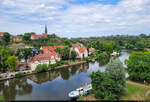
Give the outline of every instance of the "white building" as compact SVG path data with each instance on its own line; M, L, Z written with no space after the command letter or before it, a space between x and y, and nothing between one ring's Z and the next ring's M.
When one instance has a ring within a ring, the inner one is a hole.
M29 60L29 65L31 69L31 70L35 70L37 65L40 64L54 64L57 62L55 61L60 61L60 57L58 53L54 52L51 52L47 54L40 54L35 56Z
M86 48L87 47L84 47L81 43L77 42L76 44L72 44L72 46L70 50L70 51L74 50L76 52L77 56L77 58L87 58L88 56L88 52Z

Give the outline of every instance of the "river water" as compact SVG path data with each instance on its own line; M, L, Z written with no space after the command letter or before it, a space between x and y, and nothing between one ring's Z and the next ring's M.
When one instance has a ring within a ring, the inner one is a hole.
M95 63L88 63L71 67L61 69L53 70L49 72L46 72L29 76L24 77L16 79L13 79L5 81L0 82L0 95L5 96L3 97L7 100L70 100L69 96L68 98L68 93L73 90L75 90L75 89L85 85L85 83L90 83L91 81L91 80L88 76L91 72L99 70L102 71L104 71L106 66L98 62L93 62ZM128 52L124 51L122 51L120 56L119 58L124 64L124 60L128 58L130 54Z

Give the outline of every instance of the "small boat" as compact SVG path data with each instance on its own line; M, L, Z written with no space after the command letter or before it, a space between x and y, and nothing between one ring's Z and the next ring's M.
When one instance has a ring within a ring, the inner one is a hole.
M77 98L78 97L86 94L89 93L92 88L92 85L90 83L89 85L78 88L75 90L70 92L69 95L70 98Z

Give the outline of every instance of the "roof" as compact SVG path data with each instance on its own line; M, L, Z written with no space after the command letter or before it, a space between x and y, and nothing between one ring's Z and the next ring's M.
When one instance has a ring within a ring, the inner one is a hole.
M82 43L77 42L74 44L72 44L72 47L77 46Z
M40 38L44 36L42 35L32 35L31 37L36 38Z
M93 48L89 48L89 51L95 51L95 49Z
M80 53L84 53L87 49L85 47L81 47L79 46L77 47Z
M41 47L43 51L43 53L47 53L47 50L54 51L57 47L61 48L65 47L62 45L59 45L55 46L43 46Z
M2 35L6 32L0 32L0 36L4 36Z
M44 60L50 60L52 56L57 57L61 58L60 57L59 54L55 52L51 52L47 54L40 54L35 56L30 59L29 58L29 62L32 62Z

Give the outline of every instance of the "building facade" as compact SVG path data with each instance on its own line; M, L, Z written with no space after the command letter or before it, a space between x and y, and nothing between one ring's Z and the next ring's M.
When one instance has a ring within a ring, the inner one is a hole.
M31 69L31 70L35 70L37 66L37 65L42 64L54 64L57 62L55 61L60 61L61 59L58 53L52 52L51 53L45 54L40 54L35 56L30 59L29 60L29 65Z
M83 58L87 58L88 57L88 53L87 48L83 46L84 45L78 42L76 44L72 44L72 48L71 46L70 51L74 50L76 52L77 56L76 58L81 58L82 59Z

